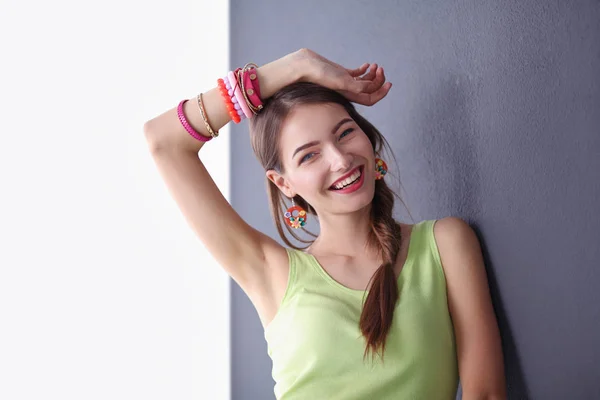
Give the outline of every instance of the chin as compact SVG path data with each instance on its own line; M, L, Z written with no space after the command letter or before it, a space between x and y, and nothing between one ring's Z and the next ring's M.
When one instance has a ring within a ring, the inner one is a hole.
M374 182L360 189L360 194L358 191L354 193L346 195L340 195L333 193L329 190L327 190L328 203L330 204L329 208L333 210L337 213L343 212L344 213L349 213L358 211L368 206L372 203L374 197L375 189Z

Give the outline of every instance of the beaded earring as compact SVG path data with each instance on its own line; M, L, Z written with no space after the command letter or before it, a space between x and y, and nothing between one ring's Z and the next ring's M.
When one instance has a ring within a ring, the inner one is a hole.
M307 219L307 213L302 207L295 205L294 199L292 196L292 207L288 208L284 215L284 218L287 224L291 227L297 229L305 226ZM294 211L298 211L296 215L293 215Z
M388 168L386 163L382 160L378 158L375 158L375 167L376 171L375 174L376 180L379 180L384 178L384 176L387 172Z

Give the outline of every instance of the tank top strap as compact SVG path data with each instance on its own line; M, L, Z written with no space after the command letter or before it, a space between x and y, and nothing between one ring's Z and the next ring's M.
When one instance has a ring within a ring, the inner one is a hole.
M431 264L437 278L440 282L443 293L446 294L446 282L440 255L434 234L434 226L438 219L425 220L422 229L422 236L421 241L423 248L423 252L425 252L431 260Z
M289 260L290 276L291 278L288 283L288 288L291 294L299 287L313 287L313 285L320 286L327 282L323 278L324 271L322 269L318 264L314 256L301 250L291 248L287 248Z
M281 304L283 308L296 293L303 288L308 287L315 279L316 274L311 255L297 249L291 248L286 248L289 261L289 274L287 286Z
M433 296L439 296L440 301L446 302L447 297L446 280L438 248L434 234L434 227L437 219L431 219L429 220L424 220L415 225L411 234L411 242L412 262L416 268L412 268L405 274L400 282L409 287L416 284L423 288L429 288L429 294Z
M433 226L436 220L424 220L414 225L411 233L410 242L410 248L411 252L410 256L417 258L422 257L424 254L431 255L431 246L433 238Z

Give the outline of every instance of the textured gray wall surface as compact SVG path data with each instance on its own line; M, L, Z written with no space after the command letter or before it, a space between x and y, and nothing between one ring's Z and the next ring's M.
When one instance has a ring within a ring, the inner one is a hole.
M600 399L600 262L599 229L600 183L600 2L596 1L446 0L416 1L311 1L296 2L231 0L231 66L235 68L249 62L264 64L305 46L349 68L368 62L379 62L394 85L388 97L373 107L358 107L391 143L398 163L395 173L402 181L401 195L415 220L405 217L400 203L397 207L397 218L409 223L452 215L466 219L476 231L480 240L502 337L509 399ZM232 399L274 399L271 365L258 315L245 295L232 280ZM232 128L232 205L252 226L278 239L268 208L263 172L251 151L248 135L246 122Z

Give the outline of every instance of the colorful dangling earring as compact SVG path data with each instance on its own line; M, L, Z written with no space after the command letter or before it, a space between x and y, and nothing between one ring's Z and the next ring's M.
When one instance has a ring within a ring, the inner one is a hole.
M386 163L382 160L378 158L375 158L375 174L376 180L378 180L383 179L387 172L388 168Z
M307 213L302 207L295 205L294 199L292 196L292 207L288 208L284 216L284 220L285 218L287 224L291 227L297 229L305 226L307 219ZM298 211L297 215L293 215L294 211Z

